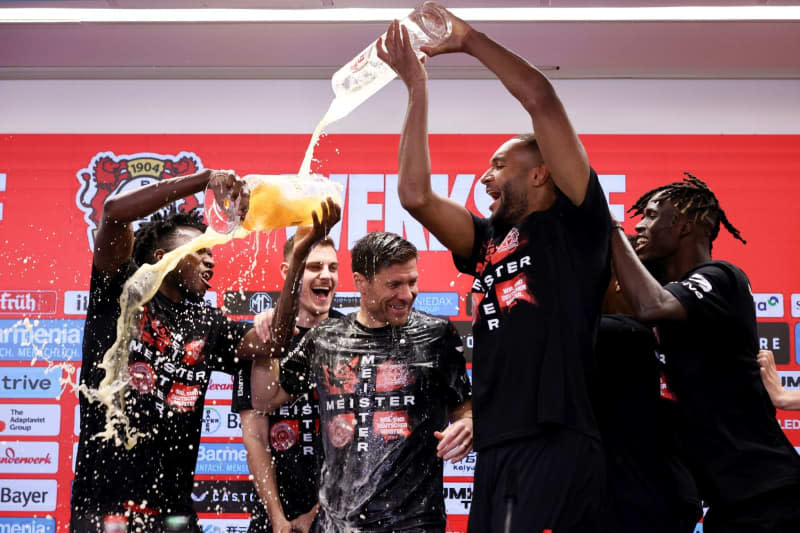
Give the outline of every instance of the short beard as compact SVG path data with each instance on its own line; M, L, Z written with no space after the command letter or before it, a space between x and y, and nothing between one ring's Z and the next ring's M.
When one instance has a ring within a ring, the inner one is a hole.
M493 224L501 226L513 226L520 222L526 214L528 201L527 194L521 195L513 191L509 183L506 183L501 190L501 196L503 199L498 209L491 215L490 220Z

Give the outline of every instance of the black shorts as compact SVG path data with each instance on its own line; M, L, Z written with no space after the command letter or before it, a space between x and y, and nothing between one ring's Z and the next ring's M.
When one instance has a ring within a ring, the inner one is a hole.
M605 530L605 463L601 444L597 440L568 429L558 429L533 438L510 442L482 450L477 455L473 494L468 528L469 532L494 533L600 533Z
M768 492L731 505L712 504L703 521L703 533L795 533L800 532L800 486L791 486L773 490Z

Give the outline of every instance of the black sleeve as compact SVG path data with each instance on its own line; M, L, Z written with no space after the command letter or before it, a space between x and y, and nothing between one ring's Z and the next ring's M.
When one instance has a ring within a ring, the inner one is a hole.
M441 343L442 347L439 354L440 362L439 366L445 387L446 403L449 408L456 408L472 397L471 385L466 370L466 364L464 356L464 349L461 338L453 324L448 320Z
M231 320L216 309L209 308L209 312L213 313L209 338L210 342L208 353L211 358L209 365L212 369L221 371L230 374L236 374L238 361L235 355L236 349L244 336L253 327L250 323Z
M608 242L612 224L609 206L595 170L590 168L589 182L584 200L580 207L568 202L571 216L571 221L575 223L576 235L585 236L593 240Z
M298 345L291 351L289 355L280 362L280 376L279 380L282 388L291 395L301 395L312 390L314 383L311 373L311 360L312 362L315 347L314 340L316 330L312 330L306 334Z
M452 254L455 267L460 272L474 276L476 276L477 264L481 258L480 253L485 242L489 231L489 223L488 219L478 217L471 213L474 229L474 239L472 251L470 257L462 257Z
M735 300L735 280L730 272L716 264L709 264L696 269L685 279L679 282L668 283L664 288L675 296L686 310L689 320L701 322L705 321L714 322L729 319L738 307Z
M244 411L253 409L252 405L251 388L251 377L252 361L248 360L242 360L237 363L234 375L234 379L232 395L231 411L237 413Z

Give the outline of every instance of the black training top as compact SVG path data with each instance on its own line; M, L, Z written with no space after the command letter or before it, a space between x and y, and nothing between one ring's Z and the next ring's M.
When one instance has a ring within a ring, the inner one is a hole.
M441 458L436 457L437 440L433 432L443 430L448 424L448 408L455 408L470 398L470 389L460 337L450 321L413 310L406 325L399 327L368 328L356 322L355 313L341 319L329 319L313 329L282 364L280 385L291 394L301 394L314 388L318 391L324 456L319 497L323 530L345 530L355 529L382 532L419 527L445 527Z
M511 440L533 436L545 430L549 423L565 426L596 438L598 434L587 391L586 377L593 365L593 347L602 299L610 276L609 238L611 225L609 209L595 171L591 170L588 188L583 203L577 207L558 190L556 202L548 210L533 212L515 227L500 227L490 220L474 217L475 241L471 258L454 257L455 265L462 272L476 276L472 288L472 307L474 344L473 365L475 448L479 450Z
M130 381L125 393L125 411L133 427L144 434L130 451L107 440L91 438L105 427L105 409L80 395L80 435L72 497L72 512L86 514L116 512L129 500L163 512L191 511L191 491L200 438L204 395L213 369L233 373L235 348L250 326L227 319L218 310L205 305L186 302L176 303L158 293L145 307L138 325L138 334L131 340L128 370ZM86 318L80 384L97 389L106 372L98 366L106 351L115 341L120 295L124 281L135 271L132 262L115 276L107 276L93 268L90 286L90 300Z
M687 311L687 321L659 323L658 331L665 356L667 383L675 397L680 415L679 430L682 444L690 455L703 499L710 503L731 504L776 488L800 482L800 458L783 433L775 417L775 410L762 383L756 357L758 346L754 302L747 277L739 268L726 262L713 261L698 266L687 273L681 281L667 284L664 288L675 296Z
M276 471L276 478L279 496L285 516L289 521L311 510L318 500L317 493L321 459L322 458L319 435L319 407L315 390L299 396L289 404L283 406L269 414L269 445ZM252 409L251 382L252 361L244 361L239 367L235 376L231 410L238 412ZM261 509L253 509L251 520L266 520L266 512L259 499L253 506ZM298 327L300 333L291 339L290 349L294 349L310 328ZM339 317L344 316L336 310L331 310L329 317Z
M679 518L699 518L699 500L693 478L681 459L673 437L674 427L673 402L661 397L660 377L662 365L658 357L656 340L652 330L627 315L602 315L596 347L597 369L591 380L590 388L594 410L602 438L607 468L607 482L611 507L610 515L614 523L613 531L638 533L644 531L668 533L674 529L674 522Z

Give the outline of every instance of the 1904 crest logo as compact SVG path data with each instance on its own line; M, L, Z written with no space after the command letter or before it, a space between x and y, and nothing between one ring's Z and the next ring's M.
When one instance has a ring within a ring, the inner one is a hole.
M88 226L87 233L90 250L94 250L94 241L105 199L110 196L163 180L194 173L204 168L197 154L189 152L181 152L176 156L143 152L130 155L116 155L112 152L100 152L93 157L88 167L80 170L76 176L81 186L76 196L76 204L84 213L84 219ZM177 204L180 210L186 212L202 207L203 193L198 193L182 200Z

